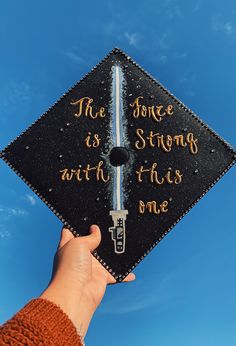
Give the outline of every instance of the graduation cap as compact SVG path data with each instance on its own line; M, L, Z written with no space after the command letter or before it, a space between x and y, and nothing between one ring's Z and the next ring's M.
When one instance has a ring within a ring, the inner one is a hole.
M94 223L100 226L103 240L93 254L118 282L122 281L197 202L228 170L236 161L236 151L210 128L195 114L120 49L114 48L103 60L68 91L46 112L6 147L1 153L1 157L46 204L63 223L67 227L77 236L87 235L89 226Z

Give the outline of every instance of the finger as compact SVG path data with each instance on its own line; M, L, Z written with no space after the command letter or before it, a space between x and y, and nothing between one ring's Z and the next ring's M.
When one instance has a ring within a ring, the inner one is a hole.
M74 236L72 232L67 228L63 227L61 233L61 237L59 242L58 249L62 248L67 242L74 238Z
M136 275L134 273L130 273L124 278L125 279L121 281L124 282L130 282L135 280L136 279ZM110 275L109 278L108 284L116 284L118 283L112 275Z
M135 280L136 279L136 275L133 273L129 273L122 282L130 282Z
M90 231L90 235L80 237L80 241L85 243L88 245L89 249L91 252L95 250L99 245L101 241L101 233L100 228L96 225L91 225L89 231Z

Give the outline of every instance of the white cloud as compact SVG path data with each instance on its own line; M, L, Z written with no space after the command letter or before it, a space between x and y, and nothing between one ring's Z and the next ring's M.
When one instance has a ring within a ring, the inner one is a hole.
M196 2L195 6L194 6L192 11L195 12L199 11L199 10L201 6L201 1L200 0Z
M193 97L197 96L196 95L196 92L190 89L186 91L186 96Z
M76 63L81 63L79 64L83 63L84 60L79 53L78 48L74 47L69 51L64 52L64 55L68 57L71 60Z
M11 238L11 234L10 233L6 228L4 225L0 224L0 239L3 238L1 239Z
M0 211L1 219L2 221L6 221L12 218L13 217L23 216L28 215L28 212L25 210L21 208L16 207L16 208L1 206L0 207Z
M24 209L17 207L8 207L0 205L0 218L1 222L0 227L0 240L3 239L11 238L12 237L11 233L8 229L12 230L14 227L15 222L14 221L15 219L20 217L24 217L28 215L28 212Z
M223 30L224 28L225 33L229 34L230 35L234 33L235 31L231 23L230 22L226 22L224 25Z
M168 57L165 55L161 55L159 58L159 59L162 64L166 64L168 61Z
M176 52L174 55L176 59L183 59L187 57L188 55L188 53L186 52Z
M116 20L112 20L112 21L106 23L104 27L104 31L106 35L113 36L115 35L118 27L117 22Z
M179 6L175 5L177 6L170 7L167 12L167 16L169 19L180 18L183 16Z
M124 35L127 40L129 44L130 45L136 47L137 47L138 43L138 34L137 32L131 33L125 32L125 34Z
M8 213L14 216L26 215L28 213L24 210L19 208L9 208L7 211Z
M165 13L165 17L171 20L175 18L179 18L183 17L183 14L181 9L179 5L177 0L162 0L161 4L164 9Z
M4 109L8 109L9 111L13 111L14 107L19 107L19 104L27 104L30 100L32 95L32 91L30 86L27 82L23 81L10 80L6 85L4 85L0 91L1 93L1 107L4 107Z
M216 15L211 18L211 27L213 31L217 32L221 32L225 34L230 36L235 34L235 29L231 21L225 19L220 15Z
M158 42L159 48L163 50L166 50L171 48L170 39L170 35L166 32L165 32L159 37Z
M149 281L149 283L141 284L135 286L131 283L128 283L127 286L122 291L112 292L111 299L103 302L103 303L99 309L99 312L106 314L121 314L139 311L154 306L158 306L158 310L168 308L172 304L178 302L178 294L171 292L171 281L175 278L176 274L174 272L165 275L158 283ZM153 291L153 287L155 287L155 294ZM124 290L127 290L127 294L125 294ZM150 294L151 291L154 294Z
M36 200L34 196L27 194L26 193L26 198L31 205L35 205L36 204Z
M22 100L23 101L29 101L31 94L30 88L29 84L23 81L20 82L12 85L12 90L11 88L12 96L13 98Z
M179 81L180 83L191 84L195 83L197 77L196 74L191 71L187 72L187 70L181 77Z

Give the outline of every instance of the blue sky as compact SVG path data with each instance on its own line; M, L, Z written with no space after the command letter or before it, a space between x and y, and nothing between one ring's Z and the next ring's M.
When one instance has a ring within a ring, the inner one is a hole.
M236 59L236 1L180 0L91 1L81 2L73 0L17 1L2 0L0 6L0 37L1 43L0 66L0 149L4 147L43 113L70 87L94 66L116 45L124 50L231 144L236 147L235 87ZM134 271L137 277L135 282L110 286L102 303L95 314L86 337L86 345L111 345L186 346L235 346L236 342L236 227L235 214L236 196L235 191L236 169L234 166L142 262ZM37 297L46 286L50 277L52 262L59 238L62 224L48 208L5 163L0 161L0 324L9 318L33 297Z

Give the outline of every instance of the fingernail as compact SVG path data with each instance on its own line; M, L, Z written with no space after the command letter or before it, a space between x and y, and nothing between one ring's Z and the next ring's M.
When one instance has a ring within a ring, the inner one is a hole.
M98 230L100 228L96 225L91 225L91 230L94 231Z

